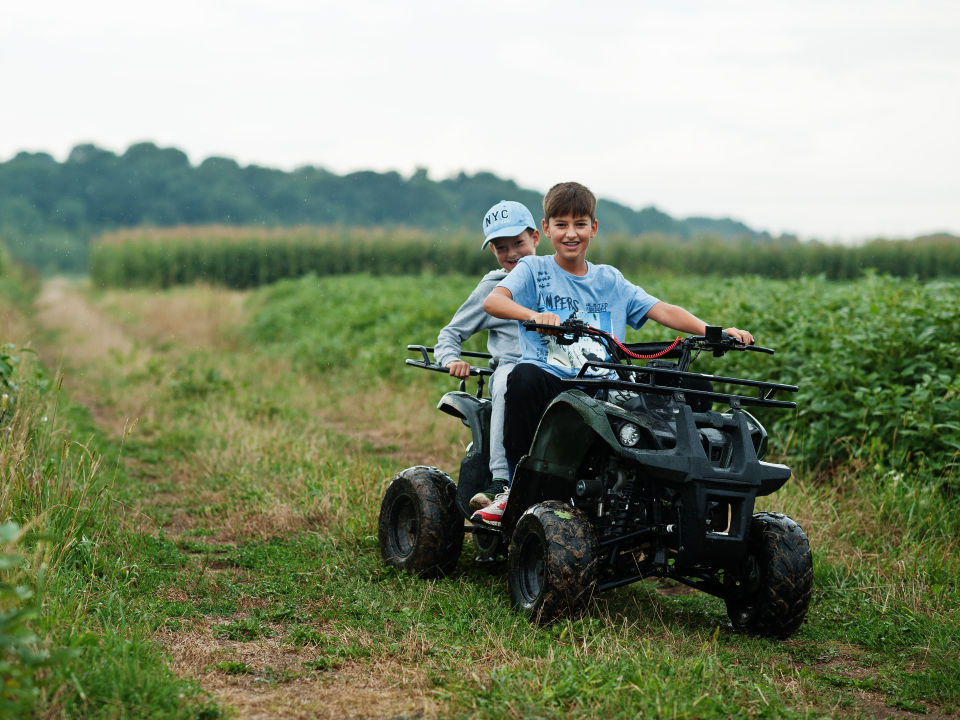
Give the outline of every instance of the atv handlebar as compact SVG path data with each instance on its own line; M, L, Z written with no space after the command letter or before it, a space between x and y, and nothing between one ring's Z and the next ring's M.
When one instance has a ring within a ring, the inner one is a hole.
M715 350L720 349L724 352L732 350L741 351L748 351L759 352L767 354L774 354L776 350L752 344L746 344L731 336L725 332L721 332L719 341L713 338L709 335L697 336L690 336L685 340L700 347L704 347ZM712 327L708 326L708 332Z
M688 388L684 392L713 400L728 400L732 406L739 407L741 403L758 406L792 408L796 405L792 402L772 400L777 391L797 392L798 387L775 383L741 380L734 378L697 375L689 372L690 364L702 350L710 350L717 358L729 351L751 351L774 355L774 349L743 343L724 332L720 326L707 326L705 334L676 339L673 343L664 342L623 344L613 335L586 323L578 318L569 318L558 325L539 324L531 321L521 322L525 330L547 330L556 335L558 344L571 345L582 337L589 336L602 344L606 349L612 362L590 360L583 365L576 379L563 381L598 388L639 390L664 394L674 394L677 388L657 383L657 376L676 376L677 381L687 376L711 378L720 382L758 388L758 397L752 398L744 396L710 392ZM405 359L405 364L449 375L449 369L441 366L430 358L435 348L419 345L408 345L406 349L421 353L422 360ZM494 374L495 363L491 361L491 367L470 366L469 376L478 377L477 398L483 397L484 377ZM641 359L661 358L678 360L677 365L668 364L666 368L651 363L642 369L630 365L630 358ZM586 372L590 369L615 371L617 379L587 377ZM494 360L489 353L461 351L460 356ZM460 380L460 391L466 391L466 381Z
M718 326L707 326L706 335L690 336L680 341L681 350L666 357L680 357L694 350L710 349L718 357L729 351L750 351L771 354L776 353L773 349L755 345L747 345L729 335ZM590 335L613 339L612 335L589 325L580 319L567 319L559 325L549 325L526 321L521 322L526 331L544 330L549 331L558 336L557 342L562 345L571 344L586 335ZM671 343L645 343L637 345L646 350L666 350ZM627 348L634 349L635 345L628 345Z

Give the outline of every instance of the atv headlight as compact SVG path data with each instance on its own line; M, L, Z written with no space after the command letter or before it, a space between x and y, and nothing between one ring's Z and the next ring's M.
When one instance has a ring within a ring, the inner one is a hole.
M619 440L622 445L628 447L633 447L640 441L640 431L638 427L631 423L624 423L619 430Z

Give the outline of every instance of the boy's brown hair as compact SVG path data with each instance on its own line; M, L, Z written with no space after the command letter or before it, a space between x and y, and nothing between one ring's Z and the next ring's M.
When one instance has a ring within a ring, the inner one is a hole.
M546 194L543 201L544 219L548 222L553 217L558 217L569 215L576 217L589 216L591 221L596 220L597 197L586 187L576 182L566 182L554 185Z

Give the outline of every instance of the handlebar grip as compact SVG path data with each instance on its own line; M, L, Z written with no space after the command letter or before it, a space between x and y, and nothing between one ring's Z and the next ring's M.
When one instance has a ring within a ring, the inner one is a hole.
M734 347L738 347L747 350L752 350L772 354L775 352L771 349L767 348L763 348L752 343L748 345L742 343L725 332L722 332L722 343L731 343Z
M525 330L529 331L539 329L544 329L556 331L565 334L571 334L579 331L579 328L570 328L563 324L559 325L549 325L536 323L530 320L521 322Z

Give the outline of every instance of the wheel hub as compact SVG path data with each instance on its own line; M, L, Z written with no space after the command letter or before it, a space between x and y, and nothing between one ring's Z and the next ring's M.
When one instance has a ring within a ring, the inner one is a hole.
M544 549L541 539L536 535L531 535L525 539L521 551L519 581L519 588L524 600L528 604L535 603L543 591L545 584L545 564Z
M398 555L404 557L410 555L416 546L418 534L418 520L416 510L412 501L407 497L399 497L393 507L391 513L391 526L390 539L393 551Z

